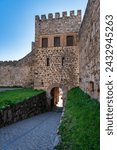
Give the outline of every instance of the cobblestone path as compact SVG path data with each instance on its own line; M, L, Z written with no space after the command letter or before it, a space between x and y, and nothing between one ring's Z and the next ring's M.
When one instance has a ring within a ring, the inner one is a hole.
M57 127L59 124L59 122L61 114L60 112L48 112L43 114L24 120L8 126L0 129L0 150L53 150L53 145L56 137L56 133Z

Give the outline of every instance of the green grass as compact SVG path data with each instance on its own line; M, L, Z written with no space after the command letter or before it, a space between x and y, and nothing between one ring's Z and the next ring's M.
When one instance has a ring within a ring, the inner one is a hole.
M99 102L98 102L95 100L93 100L79 88L73 88L68 92L68 96L65 108L65 112L62 123L61 124L59 130L61 137L61 143L57 147L58 150L99 150L100 148L100 107Z
M21 88L23 89L19 89L7 91L0 91L0 108L3 108L8 106L9 105L15 104L19 102L23 101L31 97L39 94L43 92L43 90L36 90L29 88Z

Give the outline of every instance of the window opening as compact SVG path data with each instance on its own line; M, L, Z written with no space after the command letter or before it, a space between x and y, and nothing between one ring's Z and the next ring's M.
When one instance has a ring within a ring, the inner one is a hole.
M47 48L48 46L48 38L42 38L42 48Z
M73 46L73 36L67 36L67 46Z
M59 47L60 45L60 37L54 37L54 47Z

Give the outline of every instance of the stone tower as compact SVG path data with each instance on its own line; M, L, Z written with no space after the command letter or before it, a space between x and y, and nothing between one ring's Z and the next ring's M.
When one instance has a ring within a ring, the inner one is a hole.
M32 50L34 54L34 88L39 89L43 89L47 91L51 90L54 87L59 87L63 89L70 89L71 87L78 86L79 84L79 60L78 39L78 33L80 28L81 22L81 10L78 10L76 16L74 11L70 11L70 15L68 17L67 12L63 12L61 18L60 13L55 13L55 17L54 18L52 13L48 14L48 18L47 19L46 15L42 15L41 18L39 16L35 16L35 42L33 42L32 46Z

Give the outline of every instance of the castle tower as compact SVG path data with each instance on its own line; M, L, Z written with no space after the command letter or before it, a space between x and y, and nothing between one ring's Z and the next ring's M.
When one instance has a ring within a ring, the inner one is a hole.
M33 44L32 48L35 56L34 69L34 88L48 90L53 88L54 87L65 87L68 89L72 87L80 85L79 84L79 66L78 62L79 60L78 39L78 33L80 28L81 22L81 10L78 10L76 16L74 11L70 11L70 15L68 17L67 12L63 12L61 18L60 13L55 13L55 17L54 18L52 13L48 14L48 19L45 14L40 17L39 16L35 16L35 41Z

